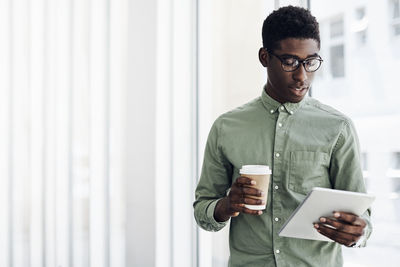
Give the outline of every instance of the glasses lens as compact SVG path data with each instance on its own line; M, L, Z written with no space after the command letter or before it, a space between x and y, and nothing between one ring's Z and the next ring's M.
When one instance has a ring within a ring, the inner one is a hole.
M306 71L310 72L314 72L315 71L320 67L321 63L321 61L319 59L315 58L307 60L305 62L305 67Z
M299 65L299 61L295 58L285 58L283 59L282 60L282 67L284 71L293 71L297 69Z

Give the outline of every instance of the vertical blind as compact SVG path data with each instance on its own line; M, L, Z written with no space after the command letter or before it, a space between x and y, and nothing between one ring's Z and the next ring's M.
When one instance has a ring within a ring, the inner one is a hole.
M91 266L95 267L124 266L125 200L121 167L123 104L125 79L126 23L127 0L0 0L0 267L70 267Z

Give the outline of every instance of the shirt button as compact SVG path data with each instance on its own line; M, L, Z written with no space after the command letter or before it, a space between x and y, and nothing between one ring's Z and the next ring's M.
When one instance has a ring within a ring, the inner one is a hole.
M280 252L279 248L278 250L277 248L276 253L279 254Z
M280 157L280 154L278 153L276 153L276 157Z
M280 109L283 110L284 110L284 106L281 106Z
M282 123L278 123L278 126L281 127L282 127Z
M293 111L288 112L291 114L293 114Z
M270 113L273 113L274 111L275 110L270 110Z
M276 186L274 187L276 190L280 188L279 187L278 185L274 185Z
M275 217L277 218L273 219L277 222L279 221L279 218Z

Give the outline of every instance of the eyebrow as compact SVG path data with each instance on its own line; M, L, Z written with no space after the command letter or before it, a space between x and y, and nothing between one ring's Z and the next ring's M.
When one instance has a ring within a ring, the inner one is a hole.
M291 57L299 59L301 58L295 55L289 54L282 54L284 55L280 55L280 57ZM309 55L305 58L317 57L321 56L317 53L315 53L310 55Z

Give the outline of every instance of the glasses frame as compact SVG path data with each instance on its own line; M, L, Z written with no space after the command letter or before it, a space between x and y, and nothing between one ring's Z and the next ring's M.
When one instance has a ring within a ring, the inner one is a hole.
M280 56L268 50L266 50L268 53L274 56L280 60L281 62L281 66L283 71L288 72L293 72L297 70L302 64L305 70L305 71L310 73L315 72L321 67L323 60L319 55L314 57L310 57L302 60L298 58L294 57L299 63L295 69L291 70L285 70L284 67L284 59ZM306 66L306 62L310 60L311 59L315 59L321 62L320 63L320 64L317 69L316 69L312 71L307 70Z

